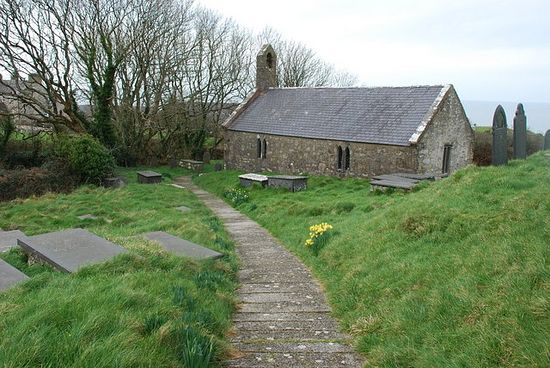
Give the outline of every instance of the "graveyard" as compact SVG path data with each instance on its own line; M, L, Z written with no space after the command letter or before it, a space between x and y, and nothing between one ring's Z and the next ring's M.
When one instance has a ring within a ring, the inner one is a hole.
M543 328L547 320L547 257L550 228L548 224L550 204L550 160L548 153L540 152L523 160L511 160L506 166L468 167L442 180L420 184L410 192L399 191L372 192L364 180L310 176L307 190L294 193L283 189L265 188L257 184L246 190L246 200L234 201L226 189L239 186L239 171L209 173L195 178L195 183L220 197L263 226L306 264L323 284L334 313L345 330L353 335L358 350L366 355L370 366L545 366L548 362L545 353L550 336L548 329ZM316 256L306 245L310 225L326 222L333 226L333 235Z
M2 272L2 283L16 277L18 282L0 293L0 366L50 366L111 367L117 364L124 366L186 366L185 349L193 340L200 351L210 351L214 362L228 355L226 335L231 326L230 318L235 307L236 271L237 265L232 242L217 219L192 194L171 185L171 178L190 173L186 169L150 168L163 176L162 182L157 184L138 184L136 172L146 168L121 169L117 172L127 184L124 188L81 187L69 194L52 194L0 204L0 226L7 234L0 232L4 252L0 253L0 267L6 264L18 272L6 275ZM41 256L34 262L27 262L31 257L16 243L15 237ZM100 247L120 250L120 255L106 254ZM86 262L76 265L80 258L86 258Z

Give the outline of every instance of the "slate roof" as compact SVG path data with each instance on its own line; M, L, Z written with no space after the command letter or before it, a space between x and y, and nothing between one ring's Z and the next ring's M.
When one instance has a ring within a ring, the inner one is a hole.
M439 103L450 86L432 86L357 88L273 88L259 93L246 103L224 124L229 130L299 137L407 146L416 140L430 120Z

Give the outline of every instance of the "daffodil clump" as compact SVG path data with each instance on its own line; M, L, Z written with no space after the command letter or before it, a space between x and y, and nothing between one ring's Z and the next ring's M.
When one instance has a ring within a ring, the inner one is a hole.
M330 235L329 231L333 229L333 225L326 223L322 223L310 226L309 231L309 238L305 242L305 246L311 249L316 253L319 251L322 246L324 246Z

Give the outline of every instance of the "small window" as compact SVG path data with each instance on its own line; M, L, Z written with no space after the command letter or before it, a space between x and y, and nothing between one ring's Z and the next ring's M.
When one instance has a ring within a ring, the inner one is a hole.
M273 67L273 57L271 53L268 53L266 57L267 67L270 69L274 68Z
M338 146L337 151L337 168L338 170L342 170L342 169L343 151L341 146Z
M444 146L443 158L442 171L443 174L448 174L450 170L451 155L451 151L452 145L448 144Z
M264 138L263 142L262 153L262 158L264 158L264 160L267 156L267 142Z
M260 138L258 138L257 141L257 157L260 158L262 157L262 143Z
M343 166L344 170L349 170L350 168L350 151L349 147L346 147L344 157L344 162Z

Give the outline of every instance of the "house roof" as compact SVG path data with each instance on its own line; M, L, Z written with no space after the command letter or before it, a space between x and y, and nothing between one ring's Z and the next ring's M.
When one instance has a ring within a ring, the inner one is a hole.
M228 130L298 137L406 146L416 143L443 98L451 86L432 86L357 88L272 88L262 92L258 91L249 99L243 103L224 125Z

